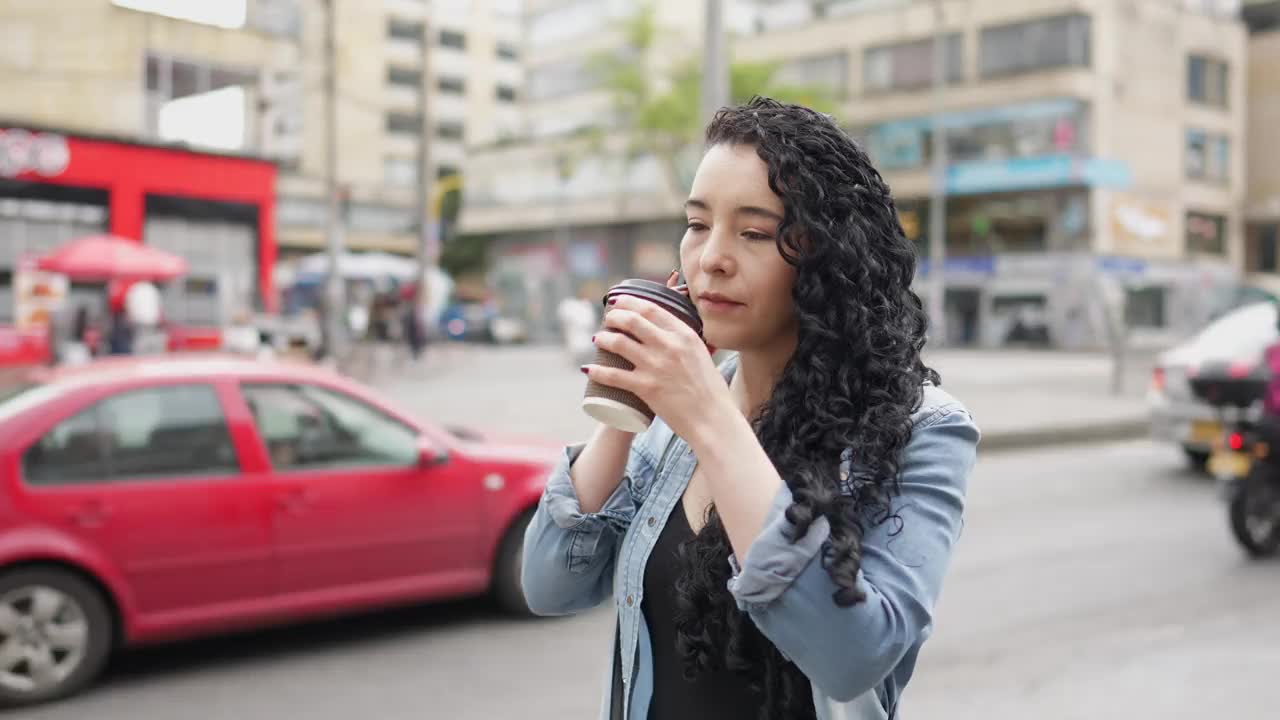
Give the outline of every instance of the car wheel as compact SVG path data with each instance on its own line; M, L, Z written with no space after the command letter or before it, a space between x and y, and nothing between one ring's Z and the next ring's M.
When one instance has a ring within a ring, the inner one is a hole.
M502 611L519 616L532 616L524 595L521 582L521 575L524 535L532 517L532 512L526 512L511 525L503 539L494 568L493 594Z
M0 706L16 706L51 700L71 695L88 685L104 668L113 646L113 619L105 600L96 588L71 573L51 568L26 568L0 574Z
M1260 558L1272 557L1280 552L1280 488L1268 481L1250 476L1232 500L1229 510L1230 523L1233 534L1239 543L1251 557Z
M1189 469L1199 473L1207 472L1207 466L1210 456L1210 452L1184 447L1183 450Z

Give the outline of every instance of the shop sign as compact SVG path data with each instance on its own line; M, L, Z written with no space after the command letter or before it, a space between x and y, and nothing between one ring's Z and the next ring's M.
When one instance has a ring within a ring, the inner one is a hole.
M12 178L25 173L33 173L45 177L54 177L64 172L70 164L70 150L66 137L58 134L46 133L35 133L22 129L8 129L0 128L0 177Z
M953 164L947 170L947 191L956 195L988 193L1082 185L1102 187L1125 187L1131 180L1129 169L1124 163L1096 158L1079 158L1067 155L1040 156Z
M1162 205L1123 196L1116 196L1112 203L1110 221L1115 244L1126 249L1139 250L1149 250L1155 246L1168 243L1172 237L1171 228L1171 215L1169 209Z

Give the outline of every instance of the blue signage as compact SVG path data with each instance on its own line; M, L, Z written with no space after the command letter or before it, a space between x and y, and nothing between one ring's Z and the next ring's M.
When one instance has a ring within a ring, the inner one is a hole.
M1123 188L1131 184L1131 173L1125 163L1097 158L1083 158L1066 155L1040 156L954 164L947 168L946 185L948 194L960 195L1062 187L1077 185L1100 187Z

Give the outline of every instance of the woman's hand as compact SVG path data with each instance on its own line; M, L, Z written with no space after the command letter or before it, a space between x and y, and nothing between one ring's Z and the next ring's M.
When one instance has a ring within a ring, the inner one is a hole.
M656 304L630 295L616 298L604 320L605 330L593 339L597 347L621 356L635 366L631 371L594 365L583 367L591 379L602 384L631 392L641 399L680 436L688 440L706 423L715 423L722 413L736 412L726 382L714 363L705 343L689 326Z

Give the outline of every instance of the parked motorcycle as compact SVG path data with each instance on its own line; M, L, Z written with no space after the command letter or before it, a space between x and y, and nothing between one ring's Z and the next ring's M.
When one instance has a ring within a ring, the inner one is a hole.
M1227 504L1230 527L1235 538L1251 557L1269 557L1280 553L1280 445L1261 418L1260 406L1269 378L1268 370L1260 363L1235 363L1228 365L1199 368L1190 379L1192 393L1213 407L1223 430L1211 450L1207 468L1217 481L1220 495Z

